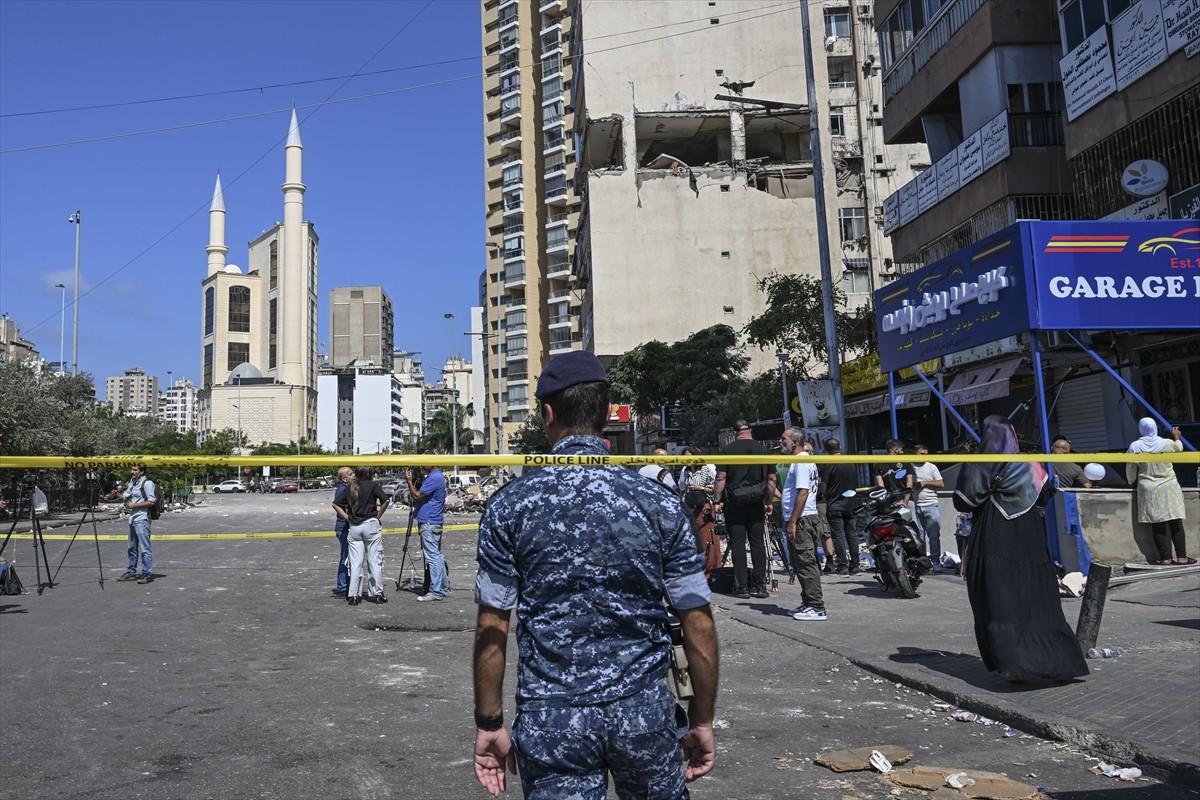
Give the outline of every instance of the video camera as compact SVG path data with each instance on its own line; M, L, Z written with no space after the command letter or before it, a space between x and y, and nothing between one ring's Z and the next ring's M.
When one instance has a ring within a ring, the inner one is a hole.
M13 482L25 493L31 493L37 487L38 479L37 473L33 472L28 472Z

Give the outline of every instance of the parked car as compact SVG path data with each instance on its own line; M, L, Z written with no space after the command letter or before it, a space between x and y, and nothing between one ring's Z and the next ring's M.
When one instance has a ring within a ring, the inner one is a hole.
M299 491L299 484L293 480L281 480L275 485L274 492L279 493L293 493Z
M228 479L212 487L212 493L225 493L230 492L241 493L246 491L246 488L239 479Z

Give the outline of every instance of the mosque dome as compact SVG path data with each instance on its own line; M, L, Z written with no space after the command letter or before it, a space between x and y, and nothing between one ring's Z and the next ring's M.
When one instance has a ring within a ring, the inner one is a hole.
M229 264L224 267L223 272L227 274L235 274L242 275L241 268L234 264Z
M263 377L260 371L254 366L248 362L243 362L236 367L231 372L227 384L233 384L241 380L259 378Z

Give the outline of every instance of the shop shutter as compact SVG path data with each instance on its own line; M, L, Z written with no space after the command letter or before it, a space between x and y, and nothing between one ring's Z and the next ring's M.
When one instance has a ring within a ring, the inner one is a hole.
M1094 374L1065 382L1062 387L1055 406L1050 431L1050 436L1064 435L1072 442L1072 451L1081 453L1098 452L1109 449L1107 425L1104 412L1103 381L1107 376L1100 374ZM1049 399L1053 400L1055 390L1048 390Z

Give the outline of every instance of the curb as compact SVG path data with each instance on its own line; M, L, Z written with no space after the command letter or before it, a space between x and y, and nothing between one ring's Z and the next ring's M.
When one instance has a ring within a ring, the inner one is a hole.
M838 656L869 672L995 720L1025 733L1078 746L1110 760L1136 764L1152 777L1173 785L1200 791L1200 765L1153 751L1150 745L1109 735L1081 723L1064 718L1054 720L1038 718L1026 711L995 700L987 695L951 689L923 676L916 675L853 648L798 631L780 630L778 626L765 625L736 613L737 606L722 606L726 611L740 622L765 631L787 637Z

